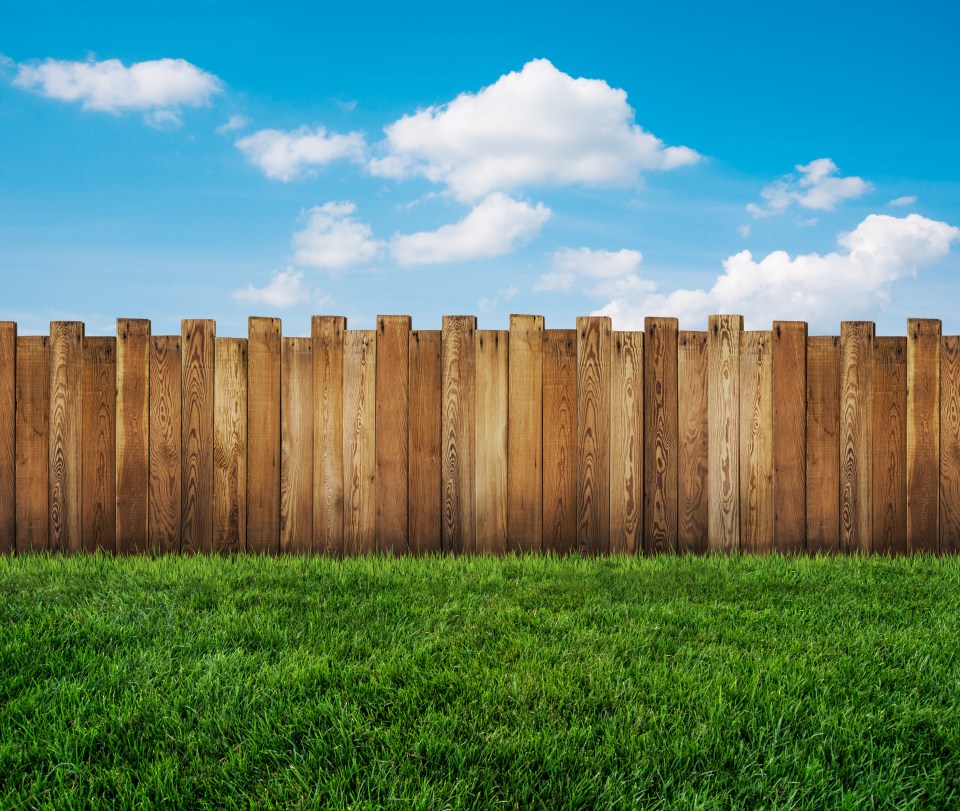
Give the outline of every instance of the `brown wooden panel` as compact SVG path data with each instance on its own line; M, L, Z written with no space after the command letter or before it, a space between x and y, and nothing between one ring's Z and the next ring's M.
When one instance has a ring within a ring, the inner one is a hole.
M248 322L247 367L247 413L246 548L252 552L277 554L280 544L281 435L281 321L277 318L250 317Z
M902 337L875 337L873 409L874 426L873 465L873 551L891 554L906 552L906 369L907 352L906 339Z
M543 550L563 554L575 550L577 543L577 354L577 330L544 330L543 387Z
M813 336L807 340L807 440L806 473L807 551L811 553L839 551L839 472L840 340L834 336Z
M841 353L840 368L840 549L845 552L870 551L872 537L872 428L874 326L872 322L842 322L840 346Z
M475 339L477 404L476 409L476 548L478 552L504 554L507 550L507 513L508 357L511 333L505 330L477 330Z
M675 552L677 548L678 524L678 478L679 474L678 431L678 322L676 318L645 318L644 399L644 436L644 551L648 554Z
M942 336L941 347L940 458L939 463L940 485L939 548L942 553L960 553L960 336Z
M118 553L143 553L149 550L149 379L151 322L142 319L118 319L116 346L116 544Z
M932 319L909 319L907 341L907 542L909 551L937 552L939 544L939 510L940 398L940 365L941 321Z
M443 551L456 554L473 552L475 548L475 459L474 440L476 403L475 348L476 317L471 316L444 316L442 322L442 370L441 395L442 421L441 426L442 448L442 510L441 539Z
M312 320L314 420L313 549L324 554L339 555L343 554L344 474L343 449L343 338L346 328L346 319L341 316L314 316Z
M408 512L408 549L416 554L441 552L441 332L437 330L411 332L409 339L409 389L408 412L409 437Z
M807 322L775 321L773 325L772 369L773 413L774 505L774 547L778 552L795 553L803 551L806 545L806 487L805 483L806 447L806 364Z
M375 432L376 406L375 396L376 378L376 330L355 330L346 332L344 336L343 387L344 529L344 553L348 555L369 554L377 552L376 525L376 501L377 497Z
M640 331L614 331L612 338L610 478L610 552L616 554L635 554L643 550L644 404L644 333Z
M246 339L215 338L214 451L214 500L213 551L221 553L236 553L246 551L247 469L247 404L248 382L247 377L248 343Z
M707 332L679 331L678 336L678 437L679 441L678 462L678 551L701 554L708 549L708 486L707 477L709 453Z
M51 322L50 349L50 374L49 511L49 549L54 552L79 552L82 548L82 386L84 325L80 322Z
M149 381L149 539L151 551L164 553L179 552L181 547L181 448L182 436L181 413L182 404L181 351L181 335L153 336L151 342Z
M740 544L743 551L754 553L770 552L773 547L773 442L772 333L768 331L746 331L741 334L740 382L740 511L741 523Z
M115 337L86 337L84 341L82 410L83 434L82 459L82 546L85 551L102 551L113 553L117 551L116 532L116 361L117 343Z
M211 320L188 320L182 321L181 344L181 550L188 553L210 553L212 549L214 516L214 387L215 357L215 322Z
M17 325L13 322L0 322L0 554L9 554L16 549L16 444L17 424L16 413Z
M16 407L17 411L16 452L16 547L18 552L41 551L49 548L49 507L48 474L49 470L50 366L49 336L22 336L17 339Z
M377 545L379 550L397 555L404 554L408 546L408 443L409 339L411 328L411 317L403 315L380 315L377 320L376 367L376 413Z
M280 536L280 548L282 552L304 554L312 551L313 519L313 444L314 440L313 405L313 341L308 338L283 338L282 343L282 406Z
M577 317L578 344L577 349L578 389L577 412L577 542L579 550L586 554L605 554L609 552L610 538L610 450L612 325L609 317Z
M739 472L740 338L743 327L743 317L738 315L714 315L709 317L708 342L709 457L708 472L710 506L708 532L708 546L711 551L731 552L740 549Z

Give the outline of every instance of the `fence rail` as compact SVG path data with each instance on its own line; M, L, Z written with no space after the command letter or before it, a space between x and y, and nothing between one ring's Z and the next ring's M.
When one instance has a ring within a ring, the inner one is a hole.
M545 329L542 316L513 315L509 331L478 329L474 316L444 316L441 330L413 330L409 316L379 316L374 330L348 330L343 316L314 316L310 338L283 338L279 319L250 318L247 339L216 337L212 320L184 320L180 335L152 336L149 320L119 319L116 337L87 337L81 322L51 322L50 336L18 336L15 322L0 322L0 552L104 550L117 553L234 552L353 554L557 552L609 553L802 552L960 552L960 336L942 336L939 320L909 319L906 337L877 337L871 322L843 322L839 336L809 336L805 322L775 321L771 330L745 331L740 315L710 316L707 331L681 331L673 318L646 318L643 331L613 331L608 317L578 318L576 329Z

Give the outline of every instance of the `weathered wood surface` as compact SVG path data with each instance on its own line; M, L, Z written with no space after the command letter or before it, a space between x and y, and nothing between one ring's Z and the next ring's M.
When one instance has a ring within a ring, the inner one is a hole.
M909 319L907 334L907 546L910 551L937 552L939 545L939 526L940 384L941 321L929 319Z
M843 322L841 326L840 352L840 549L844 552L869 551L872 543L872 520L871 497L872 492L873 386L874 326L872 322Z
M643 398L644 449L643 458L644 475L643 480L644 552L654 554L676 551L678 532L679 427L678 422L678 321L674 318L645 318L645 344Z
M688 553L704 553L708 547L708 478L709 450L707 332L679 331L678 336L678 496L677 542L678 551Z
M181 335L153 336L151 340L149 380L149 544L152 551L165 553L179 552L181 548L182 432L181 412L182 408Z
M151 321L142 319L118 319L116 345L116 525L115 532L118 551L125 553L144 553L150 549L149 528L150 455L149 451L150 423L149 422Z
M939 462L939 498L940 504L939 527L939 548L942 553L960 553L960 336L943 336L941 342L940 455Z
M409 337L409 386L408 415L409 435L408 488L409 492L408 511L408 549L414 554L437 553L441 550L441 332L437 330L412 331Z
M50 340L48 336L23 336L17 338L16 365L16 552L41 551L49 549L49 446L50 394Z
M472 316L444 316L442 323L442 356L441 407L442 465L441 540L443 552L458 554L475 552L475 440L476 392L475 349L476 318Z
M338 316L313 316L311 330L313 345L314 446L313 485L313 548L315 552L336 556L342 555L344 546L343 518L344 513L343 402L343 388L344 335L346 331L346 318Z
M544 342L543 381L543 550L560 554L568 553L576 548L577 542L577 330L546 330Z
M306 554L312 552L313 522L313 476L314 454L313 341L309 338L282 338L281 390L280 552Z
M593 555L609 553L610 540L610 452L609 443L611 419L611 369L612 329L610 317L593 316L577 318L578 343L577 348L578 395L577 410L577 544L581 553Z
M644 417L644 333L640 331L613 332L612 344L610 474L610 553L615 554L635 554L643 551Z
M874 369L873 438L873 551L889 554L901 554L907 551L906 532L906 374L907 352L906 339L901 337L876 337L875 342Z
M807 354L807 323L793 321L774 321L772 333L772 361L774 497L774 548L781 553L799 553L806 547L806 423L807 387L806 376Z
M811 555L820 552L835 552L839 550L839 487L840 339L833 336L813 336L807 340L807 417L806 421L807 449L805 474L807 526L806 548Z
M117 500L116 415L117 341L112 337L84 337L82 397L82 547L84 551L125 552L139 551L126 545L118 549L116 532L117 524Z
M16 404L17 340L17 325L13 322L0 322L0 555L12 553L17 546L16 517L16 447L17 427Z
M248 422L247 418L248 372L248 339L215 338L214 472L213 489L214 495L213 550L223 554L261 550L247 549L247 480Z
M508 547L508 378L509 332L505 330L477 330L475 339L477 403L476 416L476 546L479 553L504 554Z
M55 552L79 552L82 547L82 457L83 401L82 394L84 325L79 322L52 322L50 338L49 503L49 548Z
M740 357L740 336L743 329L743 317L734 315L716 315L709 318L708 341L709 453L708 471L710 514L708 529L708 546L711 551L730 552L740 549L739 457Z
M189 553L207 553L212 552L214 516L214 381L215 359L215 323L210 320L184 320L181 329L181 551Z
M248 322L247 365L247 399L248 427L247 431L246 542L250 552L277 554L280 544L281 456L281 319L251 317Z
M377 318L376 355L376 468L377 494L376 532L380 551L398 555L406 553L408 544L408 447L409 441L408 414L410 317L382 315Z
M355 330L345 333L343 369L343 422L344 512L343 526L344 538L344 555L371 554L377 552L376 523L376 501L377 497L375 437L376 433L376 330Z

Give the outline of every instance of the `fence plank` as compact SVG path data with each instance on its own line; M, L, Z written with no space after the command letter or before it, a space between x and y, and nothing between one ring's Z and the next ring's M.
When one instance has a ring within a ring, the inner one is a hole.
M79 552L82 546L82 386L84 325L79 322L51 322L50 349L50 432L49 455L49 545L52 552Z
M165 553L179 552L181 547L181 451L182 433L181 412L182 406L181 335L153 336L151 341L149 383L149 544L152 551Z
M774 321L773 328L772 366L774 486L774 548L781 553L796 553L804 550L806 543L806 494L805 471L806 447L806 372L807 322L785 321Z
M13 322L0 322L0 555L12 553L15 549L17 536L16 527L16 440L17 430L16 407L17 339L17 325Z
M408 516L408 549L416 554L441 552L441 332L436 330L410 332L409 341L409 389L408 414L409 435Z
M189 553L210 553L212 549L214 513L214 434L215 323L211 320L187 319L182 322L181 341L181 551Z
M376 413L377 545L380 550L398 555L406 553L408 545L408 451L409 437L408 414L410 317L403 315L380 315L377 320L376 369Z
M586 554L604 554L609 552L610 533L609 446L611 415L611 374L612 329L610 317L577 317L578 344L577 349L578 390L577 411L577 482L578 516L577 542L579 550Z
M872 540L872 514L870 500L872 489L872 409L874 326L872 322L841 322L840 431L840 550L846 552L869 551Z
M477 417L476 426L476 547L478 552L503 554L507 551L508 513L507 493L508 415L508 362L511 333L505 330L477 330L475 339L476 357Z
M112 553L117 551L116 532L116 339L112 337L84 337L82 415L83 436L82 457L82 547L86 552L99 550Z
M931 319L908 319L907 339L907 544L910 551L937 552L939 544L939 484L938 480L940 445L940 365L941 321Z
M49 549L49 503L48 480L49 467L50 369L49 336L23 336L17 338L16 377L16 552L40 551Z
M543 536L542 549L564 555L576 548L577 536L577 342L577 330L544 330L543 384Z
M814 336L807 339L807 415L806 496L807 530L806 549L812 554L818 552L835 552L839 550L839 479L840 347L839 338L834 336Z
M876 337L875 342L874 369L873 437L873 551L890 554L903 553L907 550L906 536L906 339L901 337Z
M678 496L677 542L678 551L702 554L708 549L708 484L707 477L709 453L707 332L679 331L678 336Z
M649 318L645 319L645 348L643 393L644 439L644 540L643 545L646 553L653 554L676 551L678 532L678 478L679 474L678 433L678 321L674 318Z
M768 331L744 331L741 335L740 384L741 399L740 410L740 513L741 521L740 544L743 551L754 553L770 552L773 548L773 442L772 333Z
M377 551L376 522L377 483L376 478L376 399L376 330L355 330L346 332L344 336L343 387L344 533L344 555L370 554Z
M943 336L941 340L941 380L939 486L940 491L939 548L942 553L960 553L960 336Z
M149 376L151 322L143 319L117 319L116 359L116 544L118 553L144 553L149 549Z
M711 551L734 551L740 549L739 473L740 337L743 327L743 317L738 315L714 315L709 317L708 348L709 446L708 476L710 499L710 519L708 529L708 545Z
M247 410L248 414L246 488L246 547L251 552L278 554L280 543L281 431L281 322L278 318L251 317L248 321L247 366Z
M344 474L343 446L343 346L347 320L341 316L314 316L312 320L314 420L313 550L330 555L343 555Z
M310 553L312 549L313 521L313 444L314 440L313 389L313 344L310 338L282 338L281 404L282 408L280 526L280 551L286 553Z
M247 445L248 339L215 338L214 446L214 500L213 551L224 554L248 551L247 544Z
M444 316L442 322L442 511L441 539L443 550L457 554L473 552L475 548L475 465L474 430L476 409L475 342L476 318L472 316Z
M644 407L644 333L640 331L614 331L612 337L610 471L610 552L617 554L634 554L643 551Z

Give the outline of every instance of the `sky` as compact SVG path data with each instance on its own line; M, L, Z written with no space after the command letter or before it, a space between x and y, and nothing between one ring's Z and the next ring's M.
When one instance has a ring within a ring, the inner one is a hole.
M409 313L415 328L438 329L442 315L475 314L480 328L507 328L510 313L544 314L547 328L573 328L577 315L609 314L616 329L641 329L645 315L676 315L685 329L705 329L708 313L741 313L748 329L768 329L772 320L808 320L811 333L836 334L841 320L874 320L879 334L905 334L907 317L942 318L944 333L960 333L960 48L960 3L638 3L374 3L118 2L79 3L5 0L0 31L0 319L17 320L21 334L48 332L50 320L84 320L88 334L113 334L117 317L151 318L154 334L179 333L181 318L215 318L219 335L245 336L248 315L279 316L286 335L308 335L311 314L345 314L350 328L373 328L377 314Z

